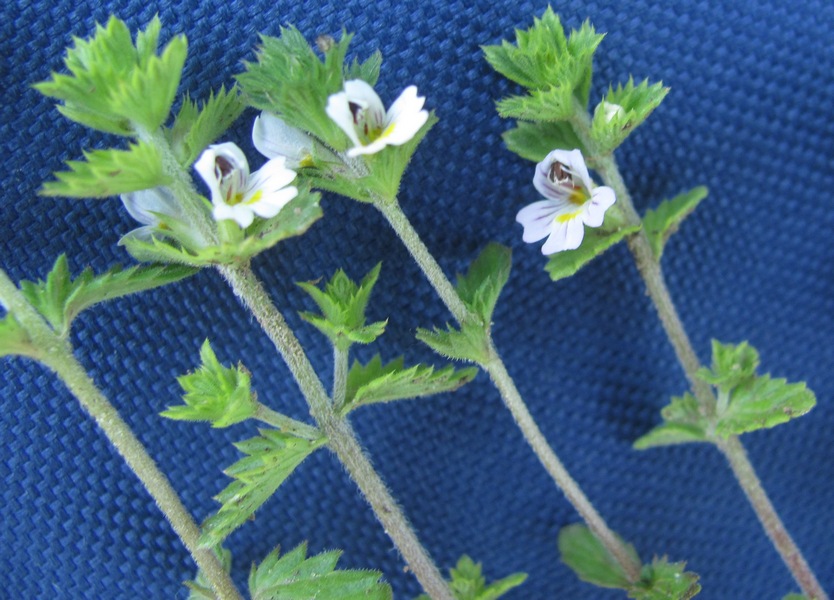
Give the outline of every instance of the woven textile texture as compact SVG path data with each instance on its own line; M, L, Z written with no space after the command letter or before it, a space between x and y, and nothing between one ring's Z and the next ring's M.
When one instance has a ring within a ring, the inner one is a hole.
M18 0L0 7L3 159L0 264L15 281L43 276L60 252L68 254L72 272L132 262L116 241L135 225L117 200L75 201L37 197L38 186L84 149L105 147L115 140L67 121L31 85L62 69L63 48L114 13L136 30L158 13L166 34L187 33L190 51L181 87L200 99L240 72L262 33L278 35L280 26L294 23L310 41L322 33L356 32L351 53L363 58L379 47L385 59L377 91L389 103L406 85L415 84L441 119L418 150L403 182L400 203L447 274L459 273L490 239L514 248L513 273L494 317L496 344L545 435L606 520L648 560L655 554L685 561L702 576L705 600L776 598L798 589L762 531L721 456L709 447L693 445L637 453L630 443L659 421L659 409L688 386L624 245L617 247L568 280L550 283L538 247L523 244L514 213L536 198L532 165L507 152L499 136L511 125L496 116L494 101L515 88L487 67L480 49L527 27L547 5L514 0L425 2L380 0L204 0ZM742 438L765 487L825 588L834 591L834 405L834 210L834 5L828 0L683 0L603 0L554 5L570 28L588 18L606 36L596 56L592 102L613 82L648 77L672 87L667 99L618 151L620 165L640 211L695 185L709 185L710 196L669 243L663 259L668 283L701 360L709 361L710 339L749 341L761 351L763 372L807 382L819 399L811 414L787 425ZM11 598L184 598L195 566L150 498L76 401L49 371L24 359L2 359L0 425L0 559L6 575L0 596ZM353 415L356 431L432 556L446 569L465 553L482 562L488 579L523 570L530 578L507 599L609 599L624 595L583 584L559 560L555 536L578 518L529 450L484 374L455 394L368 408ZM298 390L266 338L220 279L209 270L179 284L95 307L80 316L71 333L77 356L148 448L198 521L217 508L211 497L229 482L221 471L240 456L231 443L253 436L254 427L246 423L222 430L162 419L157 413L179 401L175 377L197 366L199 344L208 337L222 363L245 362L261 400L299 419L309 418ZM440 325L451 319L380 215L369 207L325 195L325 217L307 233L257 258L253 266L294 327L324 381L331 379L330 347L297 313L312 306L294 283L329 275L339 267L358 278L383 257L384 267L368 312L374 320L390 317L388 332L373 346L357 353L444 364L412 337L416 326ZM229 538L235 579L243 590L249 566L277 545L287 550L307 539L312 552L341 547L343 567L380 569L400 599L414 597L420 589L336 459L321 451L305 462L261 511ZM259 164L248 136L254 112L248 110L227 134Z

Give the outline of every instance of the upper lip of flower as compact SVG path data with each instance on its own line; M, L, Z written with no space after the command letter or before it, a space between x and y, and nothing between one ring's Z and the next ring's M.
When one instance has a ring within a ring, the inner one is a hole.
M303 131L286 123L283 119L274 114L264 111L254 121L252 132L253 144L260 153L270 159L282 156L286 157L285 166L290 169L296 169L312 165L314 156L327 158L332 156L323 146L312 137Z
M360 80L350 80L345 82L343 91L329 96L326 108L327 115L343 130L355 146L347 151L349 157L378 152L388 145L401 145L412 139L428 120L429 113L423 109L425 98L418 96L416 86L408 86L386 112L380 98L367 82Z
M259 170L250 175L248 161L238 146L230 142L209 146L195 164L195 168L210 189L214 208L213 214L216 220L233 219L244 229L252 223L255 215L265 218L272 218L299 192L296 187L287 185L295 179L296 173L285 166L285 156L280 156L270 160Z

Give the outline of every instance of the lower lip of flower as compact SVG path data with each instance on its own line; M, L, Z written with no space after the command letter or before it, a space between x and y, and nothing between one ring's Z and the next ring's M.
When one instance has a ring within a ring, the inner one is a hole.
M577 210L572 212L558 215L554 217L554 221L561 224L571 221L577 217L581 214L581 210Z

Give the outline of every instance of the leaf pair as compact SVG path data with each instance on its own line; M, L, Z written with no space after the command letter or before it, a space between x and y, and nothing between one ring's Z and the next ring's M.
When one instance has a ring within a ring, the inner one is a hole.
M487 585L482 573L482 563L475 563L469 556L464 555L459 560L455 568L450 569L450 588L456 600L496 600L513 589L521 585L528 578L526 573L516 573ZM415 600L430 600L426 594L420 596Z
M721 438L775 426L807 413L817 404L814 394L802 383L789 384L785 379L776 379L766 375L757 375L756 370L759 364L759 353L745 341L738 345L722 344L714 340L712 369L699 369L697 376L717 389L718 400L714 417L708 418L696 399L689 392L682 397L673 399L671 403L661 411L664 422L637 440L633 445L638 449L690 442L710 442L717 436Z

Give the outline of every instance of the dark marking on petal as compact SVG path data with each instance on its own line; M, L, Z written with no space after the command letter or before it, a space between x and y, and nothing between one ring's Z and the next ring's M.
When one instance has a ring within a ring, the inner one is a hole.
M351 111L353 118L355 124L358 124L363 112L363 108L359 104L348 101L349 110Z
M222 156L217 156L215 160L216 169L219 173L221 178L224 178L234 171L234 167L229 160Z

